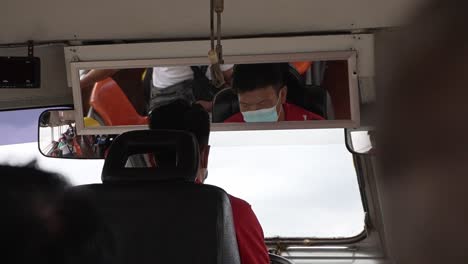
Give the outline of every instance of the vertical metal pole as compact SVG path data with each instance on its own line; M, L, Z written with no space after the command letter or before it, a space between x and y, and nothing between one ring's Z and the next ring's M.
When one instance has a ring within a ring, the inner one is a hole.
M215 43L214 45L215 40L214 33L214 1L216 0L210 0L210 28L211 32L210 36L211 40L211 50L214 50L215 48Z
M220 64L224 64L222 48L221 41L221 14L219 11L217 14L217 50L219 62Z
M313 81L314 85L319 86L321 85L321 74L322 62L320 61L314 61L313 70Z
M307 69L306 74L306 85L310 85L314 84L311 82L313 81L312 74L312 67L314 67L313 65Z
M221 42L221 15L224 10L224 0L213 0L214 2L214 11L216 12L217 16L217 44L216 49L218 57L219 64L223 64L224 63L223 58L223 54Z

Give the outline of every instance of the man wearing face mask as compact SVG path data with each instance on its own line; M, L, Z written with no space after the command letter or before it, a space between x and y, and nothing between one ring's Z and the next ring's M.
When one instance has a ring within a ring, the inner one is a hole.
M152 111L150 115L150 129L165 129L187 131L193 133L198 142L200 154L200 161L198 174L195 181L200 184L203 184L208 174L207 168L208 164L208 157L210 149L209 141L210 125L209 113L200 104L191 104L183 99L179 99L169 104L164 105ZM264 242L264 235L263 230L258 220L249 203L233 196L229 195L231 205L233 214L234 225L237 239L239 252L242 264L269 264L269 258L267 248ZM156 166L171 158L172 153L168 153L168 157L156 157Z
M238 93L240 112L225 120L226 123L237 122L266 122L324 120L324 118L295 105L286 102L287 94L286 77L286 73L281 63L271 63L267 64L250 64L236 65L234 69L232 87Z

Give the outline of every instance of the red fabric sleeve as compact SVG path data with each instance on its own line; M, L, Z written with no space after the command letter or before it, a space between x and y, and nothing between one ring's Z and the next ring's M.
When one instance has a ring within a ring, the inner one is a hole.
M240 112L236 114L235 114L224 121L224 123L241 123L245 122L244 120L241 112Z
M257 218L250 205L243 200L229 195L233 213L234 223L240 256L242 264L269 264L269 257L267 248L264 241L264 234L261 226Z
M287 103L282 105L285 112L285 121L301 121L320 120L324 120L324 118L319 115L306 110L303 108L295 105L293 104Z
M325 119L321 116L317 114L307 111L307 120L323 120Z

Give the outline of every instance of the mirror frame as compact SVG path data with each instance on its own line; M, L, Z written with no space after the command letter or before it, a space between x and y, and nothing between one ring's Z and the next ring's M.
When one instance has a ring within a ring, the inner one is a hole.
M360 131L374 132L375 134L376 128L373 126L362 126L364 127L354 128L346 128L344 129L345 139L345 145L349 152L355 155L365 155L376 156L375 152L360 152L356 151L353 145L352 135L352 132L362 132ZM371 149L375 149L376 147L377 146L371 145Z
M41 145L40 137L41 133L40 131L41 127L40 124L41 118L44 114L48 112L61 111L68 111L73 112L73 116L77 117L76 116L76 112L74 108L73 107L69 107L63 106L65 107L52 108L42 111L38 118L37 135L37 145L39 153L44 157L49 158L58 159L79 160L103 160L106 158L104 157L79 157L81 156L75 157L77 156L69 157L57 157L49 156L42 152ZM102 134L102 135L118 137L121 134ZM76 135L77 136L85 136L83 135L78 135L78 131ZM75 127L77 130L76 125L76 119L75 122ZM97 134L91 134L94 135L99 135Z
M55 111L68 111L75 112L74 108L70 107L71 108L64 107L61 107L57 108L52 108L42 111L38 118L37 125L37 145L39 153L44 157L48 158L61 159L93 159L91 158L71 157L58 157L48 156L44 153L42 152L41 145L40 137L41 133L40 131L41 127L40 124L41 118L45 113ZM76 113L74 113L74 114L76 118ZM75 122L75 127L76 125L76 120ZM94 158L97 159L99 158Z
M360 126L360 102L358 82L357 59L357 51L327 51L325 52L291 53L286 53L263 55L241 55L225 56L224 60L226 64L270 63L278 62L293 61L321 61L344 60L348 61L348 71L350 98L350 104L351 120L299 121L272 122L266 123L233 123L229 124L219 123L211 123L211 131L266 130L302 129L321 128L356 128ZM81 135L110 134L120 134L129 131L135 130L148 129L148 126L141 125L129 126L105 126L89 128L84 127L84 121L83 106L80 85L80 80L79 71L91 69L118 69L147 68L157 66L182 66L210 64L207 57L193 57L189 58L154 59L144 60L128 60L106 61L71 62L71 76L77 133Z

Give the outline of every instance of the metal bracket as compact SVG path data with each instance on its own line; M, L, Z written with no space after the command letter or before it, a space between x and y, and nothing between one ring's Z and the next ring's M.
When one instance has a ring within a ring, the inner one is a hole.
M28 48L28 57L34 57L34 45L32 40L29 40L27 44Z
M71 62L80 62L80 58L76 55L75 55L71 58Z
M216 51L216 52L218 56L218 60L220 64L224 64L222 48L221 41L221 15L224 10L224 0L211 0L210 3L210 15L211 45L211 49ZM215 33L214 16L216 13L216 33ZM215 38L216 40L216 48L215 45Z

